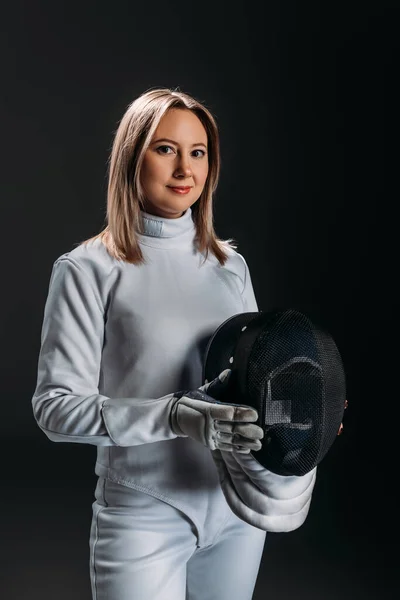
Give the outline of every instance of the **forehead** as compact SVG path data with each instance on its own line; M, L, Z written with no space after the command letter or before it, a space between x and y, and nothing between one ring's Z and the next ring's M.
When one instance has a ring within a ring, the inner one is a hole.
M207 142L207 134L205 129L199 118L190 110L182 109L169 109L165 115L162 118L157 128L153 137L156 138L167 137L175 140L178 142L183 142L187 141L188 143Z

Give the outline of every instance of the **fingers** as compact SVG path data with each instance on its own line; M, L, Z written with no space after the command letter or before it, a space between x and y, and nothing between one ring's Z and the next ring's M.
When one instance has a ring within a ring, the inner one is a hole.
M261 440L264 436L264 432L260 427L253 425L245 425L241 426L234 426L234 431L228 431L216 430L216 443L219 449L222 449L230 451L236 450L241 451L245 450L249 451L252 450L256 451L261 449L262 445Z
M202 402L205 408L209 411L212 418L216 420L229 421L234 423L247 422L256 422L258 419L258 411L251 407L251 406L239 404L230 404L225 402L221 402L211 395L212 389L204 390L207 385L212 386L216 380L216 385L221 385L218 379L197 389L184 393L185 397L191 400L198 400ZM229 373L232 372L228 369L224 371Z
M222 422L239 423L249 423L256 422L258 418L258 414L256 410L249 406L236 406L223 403L212 403L209 407L211 416L214 420Z
M262 428L252 423L233 423L230 421L218 421L214 423L215 429L220 432L225 433L232 435L236 434L240 436L251 439L262 439L264 436L264 432Z
M225 383L228 381L232 371L230 370L232 369L225 369L219 374L218 379L222 382L220 383Z
M249 454L251 450L249 448L234 446L235 445L220 443L222 444L218 445L218 450L222 450L228 452L233 452L233 451L237 452L241 454Z
M250 441L252 440L237 439L233 440L231 435L230 439L218 439L217 446L219 450L223 450L231 452L233 451L241 453L248 453L251 451L257 451L261 449L263 444L258 440Z
M233 430L235 434L243 437L248 438L255 440L261 440L264 436L264 432L262 428L256 425L251 423L252 424L235 424Z
M231 420L232 423L252 422L256 422L258 419L258 412L254 409L250 407L234 407L234 414Z
M201 386L199 389L205 392L210 396L215 399L219 399L220 395L225 387L228 385L229 379L231 375L231 369L225 369L214 379L212 381Z

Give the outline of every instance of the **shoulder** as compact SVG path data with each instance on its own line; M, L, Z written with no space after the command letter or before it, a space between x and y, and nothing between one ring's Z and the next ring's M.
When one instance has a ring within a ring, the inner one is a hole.
M245 277L245 273L247 266L246 260L242 254L233 249L231 249L229 254L229 258L225 264L225 268L227 268L233 271L243 278Z
M248 268L247 263L243 255L238 252L232 247L228 247L227 250L228 258L224 265L220 265L216 258L217 267L236 276L240 281L243 290L246 280L246 276Z
M82 276L87 277L99 286L117 267L118 261L110 256L101 240L97 239L86 244L82 243L58 256L53 263L53 270L59 267L74 270Z

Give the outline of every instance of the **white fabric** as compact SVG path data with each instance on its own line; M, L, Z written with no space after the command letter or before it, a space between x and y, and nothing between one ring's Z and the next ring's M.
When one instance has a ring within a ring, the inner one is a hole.
M248 452L261 449L261 439L264 434L263 430L254 423L258 417L257 411L247 405L238 406L212 400L218 398L218 389L223 389L231 373L231 369L225 369L215 380L202 386L197 390L188 391L183 395L177 394L177 399L171 410L171 426L176 435L189 436L212 450L216 449L230 451L237 449L241 452Z
M218 472L209 449L188 437L176 437L170 426L170 406L174 391L195 389L202 385L202 365L207 342L220 324L237 313L258 311L248 267L243 256L232 250L224 267L210 253L206 262L194 245L195 228L190 207L179 219L167 219L142 212L145 230L138 238L147 263L139 266L113 260L99 240L87 246L78 246L60 256L53 264L44 313L38 367L37 385L32 400L34 414L38 424L51 441L86 443L97 446L96 474L162 499L184 512L198 525L198 513L223 495ZM283 479L271 476L263 492L268 498L270 489L284 486ZM293 521L285 510L281 520L281 531L293 529Z
M172 506L148 494L99 478L96 490L90 536L90 575L93 600L252 600L264 547L265 531L252 527L234 515L222 497L207 506L199 515L200 529L196 530L189 519Z
M284 477L271 472L258 463L255 455L213 450L212 453L219 472L222 489L227 501L233 512L243 520L254 526L267 531L278 532L295 530L303 524L309 511L312 493L316 479L316 468L303 476L292 476Z

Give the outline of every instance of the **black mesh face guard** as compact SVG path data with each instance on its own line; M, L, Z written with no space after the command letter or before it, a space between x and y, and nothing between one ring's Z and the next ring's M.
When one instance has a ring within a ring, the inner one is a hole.
M209 341L205 355L203 380L212 381L223 369L232 368L231 377L222 401L250 405L258 411L259 418L257 424L265 430L261 450L251 454L264 467L280 475L304 475L320 463L332 445L341 427L346 400L345 374L340 354L331 336L302 313L289 309L268 312L242 313L231 317L219 327Z

